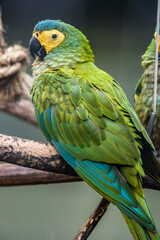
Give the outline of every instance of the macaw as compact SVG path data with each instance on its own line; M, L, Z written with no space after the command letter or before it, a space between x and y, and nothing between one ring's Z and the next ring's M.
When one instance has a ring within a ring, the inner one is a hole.
M49 142L54 146L67 162L68 164L72 166L79 176L101 195L119 208L127 223L135 239L160 239L160 238L146 203L142 187L142 178L145 174L143 168L155 179L160 182L160 166L153 153L154 147L144 128L140 122L135 112L119 84L110 75L96 67L94 63L94 56L87 39L79 30L70 25L58 20L42 20L34 28L33 34L29 46L30 52L35 60L33 63L33 74L34 82L31 90L32 98L35 108L36 119L41 130Z
M156 45L155 41L156 31L152 40L145 53L142 57L142 67L144 68L144 72L137 84L135 92L135 109L139 118L141 121L144 127L147 129L151 115L153 111L154 93L154 83L155 61L155 49ZM157 110L152 131L151 138L155 147L157 151L157 154L159 157L160 153L160 63L158 66L159 70L158 71L157 94ZM159 47L158 45L159 52L160 54L160 40L159 42Z

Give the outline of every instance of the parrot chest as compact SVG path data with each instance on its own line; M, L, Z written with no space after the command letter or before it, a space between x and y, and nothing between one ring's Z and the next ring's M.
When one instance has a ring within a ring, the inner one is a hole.
M141 92L139 96L136 96L135 103L135 109L142 123L146 129L147 129L150 117L153 110L154 94L154 74L155 66L154 64L150 64L145 70L143 75L142 88ZM158 76L157 95L157 112L155 120L151 139L156 147L157 148L159 148L160 146L159 142L160 130L160 76Z

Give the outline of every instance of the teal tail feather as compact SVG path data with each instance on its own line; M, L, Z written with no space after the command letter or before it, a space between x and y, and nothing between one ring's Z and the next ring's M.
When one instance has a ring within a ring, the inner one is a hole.
M156 232L156 228L154 232L152 232L150 231L136 222L132 219L127 216L122 212L121 212L131 232L134 237L135 240L159 240L160 238L160 237L157 231Z
M127 184L119 179L118 174L114 172L113 166L108 166L105 164L100 163L96 163L85 160L86 161L75 161L78 168L78 174L90 185L105 198L111 202L119 208L135 240L160 240L160 237L156 229L155 225L148 208L146 203L144 199L135 195L133 196L129 189ZM108 187L113 190L109 193ZM84 168L80 168L82 164ZM107 186L108 183L111 186ZM98 175L102 174L103 176Z
M136 240L160 240L160 238L158 234L153 220L150 214L144 198L135 193L116 166L109 164L100 162L96 162L88 160L78 160L71 155L67 152L66 147L60 140L58 141L53 140L48 131L45 124L45 118L41 115L39 115L38 120L40 127L43 131L48 140L52 143L65 160L71 165L78 174L84 180L94 189L101 195L109 201L118 207L122 213L133 235ZM51 135L56 137L56 133L52 130ZM48 122L50 119L48 117Z

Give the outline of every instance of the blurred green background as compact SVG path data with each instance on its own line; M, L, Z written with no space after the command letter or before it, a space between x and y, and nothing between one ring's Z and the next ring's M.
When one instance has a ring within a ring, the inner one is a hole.
M27 48L30 39L34 25L40 20L47 19L60 19L77 27L88 37L95 55L96 65L111 74L121 85L125 91L129 99L133 103L133 97L135 86L143 71L141 64L141 57L153 36L156 20L156 1L144 0L114 0L110 1L100 0L31 0L25 1L17 0L11 1L7 0L1 1L2 15L5 32L5 38L8 44L20 43ZM17 187L0 187L0 240L71 240L76 234L101 199L101 197L88 186L84 183L68 183L64 184L57 184ZM90 240L103 239L107 239L111 240L118 239L125 239L129 240L133 239L124 221L119 212L115 207L110 205L107 212L94 231L89 238ZM38 129L15 118L7 115L0 112L0 133L41 141L46 141ZM160 207L159 205L160 193L155 191L145 190L147 201L160 233ZM31 73L31 65L27 70Z

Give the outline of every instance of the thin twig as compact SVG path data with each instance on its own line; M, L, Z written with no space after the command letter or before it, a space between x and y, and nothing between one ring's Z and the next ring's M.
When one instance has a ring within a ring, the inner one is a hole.
M158 0L157 3L157 23L156 30L157 28L156 35L156 41L155 58L155 63L154 80L154 84L153 101L153 109L148 125L147 132L150 137L151 137L152 131L154 125L155 117L156 119L157 105L157 89L158 73L158 61L159 45L159 26L160 10L160 0Z
M38 170L33 169L19 166L11 164L5 163L4 164L0 164L0 186L10 186L29 185L41 184L58 183L65 183L69 182L82 181L82 179L78 176L72 176L50 172Z
M154 83L154 99L153 108L153 112L156 113L157 96L157 87L158 71L158 58L159 42L159 23L160 7L160 0L158 0L157 3L157 30L156 45L155 60L155 68Z
M107 209L110 203L106 199L102 198L102 199L96 208L86 222L75 237L74 240L86 240L91 233L94 229L100 220L103 216Z
M92 232L105 213L110 203L110 202L103 198L102 199L101 201L95 210L93 212L81 229L80 229L78 233L75 237L74 240L86 240ZM147 175L144 179L143 177L143 187L153 189L153 185L155 190L160 190L160 184L159 184L152 179L148 176Z

